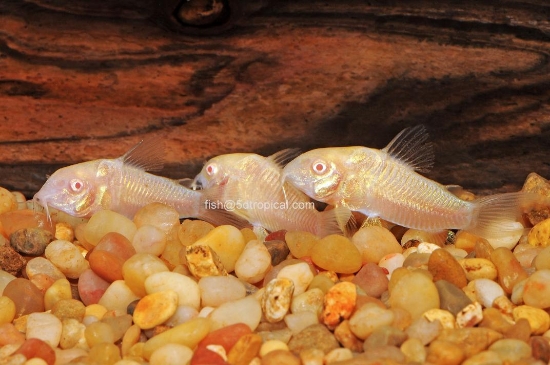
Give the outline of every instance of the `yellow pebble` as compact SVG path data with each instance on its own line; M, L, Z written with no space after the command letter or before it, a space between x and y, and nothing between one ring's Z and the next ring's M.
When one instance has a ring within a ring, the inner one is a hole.
M72 292L70 282L66 279L59 279L52 284L46 291L44 295L44 305L46 310L52 309L53 305L62 299L72 299Z
M46 365L48 364L45 360L41 358L36 357L28 360L23 364L26 365Z
M434 322L432 321L439 320L443 328L450 329L455 329L455 319L454 315L450 312L446 310L437 308L432 308L423 313L423 317L427 319L430 322Z
M15 317L16 308L14 303L13 300L8 297L4 296L0 296L0 324L11 323Z
M548 313L542 309L529 306L525 305L517 307L513 309L513 317L516 322L519 318L523 318L527 319L531 327L531 331L533 335L540 335L546 332L550 327L550 317Z
M270 352L276 350L284 350L289 351L287 344L279 340L268 340L263 343L260 349L259 353L260 357L263 357Z
M85 317L86 316L93 316L101 320L107 311L107 309L103 306L99 304L91 304L86 307Z
M550 245L550 217L537 224L531 229L528 235L528 243L533 246L537 247L538 246L546 247L546 246Z
M63 240L71 242L75 241L74 240L74 232L73 228L69 223L63 222L58 222L55 226L55 239L59 240Z
M150 329L158 325L163 323L175 313L178 305L178 294L174 291L169 290L153 293L145 296L139 301L134 311L133 316L134 323L143 329Z

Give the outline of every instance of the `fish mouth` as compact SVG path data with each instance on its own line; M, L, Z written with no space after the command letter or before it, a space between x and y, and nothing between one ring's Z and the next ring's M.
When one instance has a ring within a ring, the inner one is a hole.
M198 178L193 179L192 183L190 184L190 188L193 190L202 190L203 188L203 184L200 178L196 177Z

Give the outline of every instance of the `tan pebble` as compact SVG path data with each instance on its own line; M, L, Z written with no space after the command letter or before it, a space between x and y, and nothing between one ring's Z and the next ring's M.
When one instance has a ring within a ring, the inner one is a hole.
M305 292L314 277L314 274L308 263L304 262L299 262L295 264L288 265L282 268L277 275L277 278L286 278L292 280L294 284L294 289L293 296L299 295Z
M211 247L204 245L193 245L186 248L186 258L188 266L191 272L196 278L200 278L208 276L212 276L227 275L227 272L217 254Z
M305 328L311 325L319 323L319 318L317 314L313 312L307 311L295 313L289 313L284 317L284 321L289 329L295 334L301 332Z
M395 308L403 308L410 312L413 320L419 317L425 312L430 309L440 307L440 301L438 291L435 285L430 277L420 271L414 271L406 274L397 282L391 292L389 300L390 307ZM396 271L393 272L395 276Z
M319 237L309 232L297 231L290 231L285 234L285 240L292 255L297 258L301 258L305 256L309 256L311 248L319 241Z
M333 283L337 283L339 280L339 278L337 274L333 271L322 271L317 275L321 275L326 277L330 279Z
M362 262L360 253L356 246L346 237L334 234L333 235L329 235L321 239L311 248L310 253L312 261L318 266L326 270L330 270L339 273L348 274L357 272L361 268Z
M458 344L451 342L439 340L434 340L430 345L428 351L426 361L431 364L454 365L459 365L464 360L465 356L464 352L460 344Z
M59 345L61 349L78 348L88 349L88 345L84 333L86 326L82 323L76 319L72 318L62 320L62 333Z
M507 296L503 295L494 299L493 303L493 307L497 309L502 313L508 316L512 317L513 309L516 307Z
M489 351L493 351L497 353L504 363L509 364L515 363L523 359L531 358L532 352L531 346L527 343L520 340L507 338L499 340L494 343L489 347Z
M461 328L468 327L472 327L480 323L483 319L483 315L482 308L479 302L475 302L468 305L458 313L457 312L456 321L457 327Z
M539 308L532 307L525 305L514 308L513 313L514 320L518 320L520 318L524 318L528 320L531 327L532 335L540 335L546 332L550 327L550 318L549 314L545 311Z
M400 350L405 356L408 363L426 363L427 352L425 347L421 340L413 337L408 339L401 345Z
M526 192L535 193L546 198L550 197L550 182L546 179L536 173L532 172L527 177L522 188L521 192ZM545 205L531 207L531 211L527 212L527 216L532 225L535 225L540 222L550 217L550 206Z
M433 308L423 313L424 318L431 322L438 320L444 328L450 329L455 328L455 318L453 314L449 311L437 308Z
M277 350L283 350L288 351L289 349L287 344L279 340L268 340L261 345L259 352L260 357L265 357L269 352Z
M270 281L267 285L261 301L261 305L267 320L272 323L281 321L289 310L294 290L294 284L292 280L285 278L277 278Z
M462 347L462 348L467 359L468 358L488 348L491 344L500 339L503 338L503 335L491 329L474 327L470 327L466 328L459 328L451 330L445 330L438 336L438 340L447 341L454 343Z
M522 299L525 304L533 307L546 309L550 307L550 269L544 269L543 270L539 270L534 273L525 281L522 293Z
M72 292L70 282L66 279L59 279L52 284L46 291L44 295L44 305L46 310L50 310L54 305L58 301L62 299L72 299Z
M482 351L467 359L461 365L485 365L490 364L499 365L503 364L503 363L499 356L495 351Z
M350 318L349 323L352 333L359 338L363 340L367 338L376 328L383 326L391 325L395 318L394 312L388 309L382 308L376 304L372 303L366 303L354 312Z
M170 290L162 291L150 294L140 299L134 310L133 317L133 321L142 329L150 329L165 322L168 319L175 313L178 305L178 294Z
M312 288L301 294L293 297L290 308L292 313L298 313L304 311L308 311L314 313L320 318L323 308L324 294L322 290L318 288Z
M483 320L479 323L479 327L489 328L496 331L500 333L505 333L514 323L512 319L507 317L496 308L487 308L483 310Z
M433 281L444 280L450 282L460 288L462 288L466 286L468 282L463 268L453 256L446 250L438 248L432 252L428 261L428 269L433 276Z
M477 243L479 242L483 242L489 247L491 247L488 241L467 231L459 231L455 237L455 247L462 249L468 252L474 251ZM476 257L480 257L477 254Z
M417 252L420 253L432 253L436 250L441 248L441 246L433 243L425 242L421 242L417 247Z
M493 280L497 279L497 270L494 264L490 260L482 258L466 258L458 261L463 268L466 274L467 281L472 281L476 279L481 279L481 278Z
M353 354L352 351L346 348L336 348L338 349L334 349L328 353L324 356L324 363L326 364L330 364L342 361L348 360L353 358Z
M73 242L75 237L74 236L74 230L72 226L68 223L64 222L58 222L55 226L55 236L54 234L55 239L59 240L63 240L71 242Z
M306 349L300 352L299 354L302 365L323 365L324 363L324 353L323 351L319 349L312 348L310 349Z
M344 320L335 328L334 333L335 337L342 346L355 352L362 352L363 348L363 342L356 336L352 332L349 324L349 320Z
M329 289L331 287L335 284L330 278L325 275L321 273L320 273L314 277L311 282L308 288L309 290L311 289L315 289L315 288L320 290L324 293L326 293Z
M528 275L522 267L519 262L510 249L500 247L491 252L491 260L497 269L498 275L498 282L504 290L506 294L511 294L514 286L519 282L528 277Z
M236 262L244 249L246 242L240 230L234 226L228 225L221 225L208 232L206 235L196 241L192 246L208 246L216 253L224 268L228 272L234 271Z
M103 305L97 304L92 304L85 307L85 316L93 316L97 318L97 319L101 319L106 314L108 310Z
M16 198L14 194L13 194L8 190L2 187L0 187L0 214L3 213L15 210L18 208L18 203Z
M227 355L227 362L232 365L248 365L253 359L259 355L260 349L262 345L262 337L255 333L251 333L243 336L239 339L231 349Z
M16 311L16 307L14 301L8 297L4 296L0 296L0 324L11 323L15 317Z
M291 352L287 350L274 350L264 356L261 360L261 365L274 365L278 364L293 365L301 365L300 359Z
M506 338L510 338L517 339L523 341L527 343L531 336L531 326L529 322L526 318L520 318L503 333Z
M348 282L340 282L331 287L325 295L324 300L324 308L322 313L323 321L328 328L335 328L341 321L350 317L355 308L356 303L357 293L355 284Z
M529 232L527 240L530 245L537 247L539 246L546 247L550 244L550 218L548 218L535 225Z
M537 256L534 259L532 264L537 270L550 269L550 247L545 247L545 248L541 250Z
M135 324L134 324L126 331L122 339L121 346L121 352L124 358L129 352L131 347L138 343L140 339L142 333L140 327Z
M207 222L199 220L195 220L185 219L180 225L177 230L177 235L180 242L183 246L189 246L195 243L199 239L203 237L215 228L213 225Z
M373 263L378 263L382 257L392 253L402 253L403 249L393 234L386 228L379 226L363 227L352 236L352 241L361 254L362 263L372 262Z

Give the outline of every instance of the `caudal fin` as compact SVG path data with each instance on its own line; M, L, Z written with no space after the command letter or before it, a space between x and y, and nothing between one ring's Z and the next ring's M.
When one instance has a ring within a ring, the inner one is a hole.
M492 195L478 199L474 201L475 207L472 224L467 230L482 237L499 238L504 237L517 231L518 227L518 222L524 210L532 207L540 203L544 204L547 199L537 194L524 192L514 192L512 193L507 193Z

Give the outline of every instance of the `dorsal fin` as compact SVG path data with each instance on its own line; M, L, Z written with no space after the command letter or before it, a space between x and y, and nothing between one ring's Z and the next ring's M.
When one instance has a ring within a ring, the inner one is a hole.
M164 165L165 153L165 146L162 138L156 136L145 138L134 146L122 156L120 158L123 162L125 164L147 171L161 171Z
M277 152L267 157L267 158L271 160L281 168L282 168L292 160L301 154L301 150L298 148L288 148Z
M420 172L427 172L433 167L434 161L433 144L427 141L429 136L424 125L418 125L418 126L406 128L396 135L388 145L382 150L392 157L404 163L413 169Z

